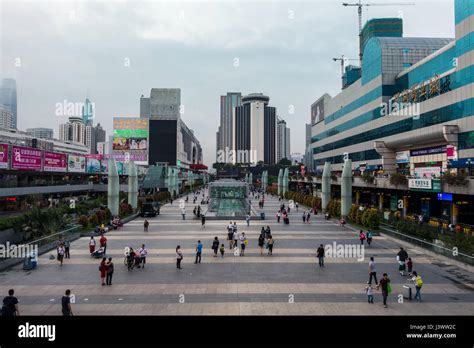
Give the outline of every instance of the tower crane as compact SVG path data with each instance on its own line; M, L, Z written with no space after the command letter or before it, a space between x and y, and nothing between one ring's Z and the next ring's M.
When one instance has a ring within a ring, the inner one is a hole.
M357 59L354 59L348 58L343 55L341 55L341 57L332 58L332 59L334 62L338 62L339 60L341 67L341 79L343 80L344 76L344 73L345 63L349 61L357 61ZM342 85L344 85L344 80L343 82L342 80Z
M415 5L415 3L363 3L362 0L358 0L358 2L356 3L343 3L342 5L346 7L357 7L358 9L359 31L359 57L360 65L362 68L362 13L362 9L365 5L365 7L372 6L406 6Z

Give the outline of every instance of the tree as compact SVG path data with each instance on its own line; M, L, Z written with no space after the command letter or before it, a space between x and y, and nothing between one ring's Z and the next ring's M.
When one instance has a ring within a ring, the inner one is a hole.
M293 163L291 161L286 158L281 159L278 163L280 165L285 166L289 166Z

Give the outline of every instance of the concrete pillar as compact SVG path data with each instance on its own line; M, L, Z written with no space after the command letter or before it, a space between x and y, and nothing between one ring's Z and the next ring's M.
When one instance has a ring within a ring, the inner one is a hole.
M407 215L408 207L409 203L408 196L403 196L403 217L406 217Z
M137 168L136 164L132 161L129 162L128 179L128 201L131 206L133 209L137 209L138 205L138 177Z
M115 216L119 215L119 196L120 188L119 179L116 162L114 158L109 158L108 163L108 201L107 205L110 210L112 215Z
M453 225L457 224L458 220L459 212L459 208L457 204L456 203L452 203L452 223Z
M379 211L383 211L383 209L384 195L385 194L381 193L379 195Z
M289 183L289 169L287 168L285 168L282 181L282 193L284 197L286 193L288 191Z
M361 195L360 191L356 191L356 204L359 205L360 203L360 193Z
M253 184L253 173L250 173L249 176L249 183L248 181L249 185L251 185Z
M341 191L341 218L342 216L345 220L349 214L352 204L352 159L346 159L344 163L342 174Z
M326 212L327 206L330 200L331 196L331 163L329 162L325 162L324 168L322 176L322 198L321 207L323 212Z
M279 170L278 181L278 196L281 196L282 192L282 187L283 173L283 169L281 169Z
M395 173L396 171L396 155L394 150L390 148L387 147L384 141L375 141L374 143L374 147L378 154L382 155L382 165L385 172L386 173Z

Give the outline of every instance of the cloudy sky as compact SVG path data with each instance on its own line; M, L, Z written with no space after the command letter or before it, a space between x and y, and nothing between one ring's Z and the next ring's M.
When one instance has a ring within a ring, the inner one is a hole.
M65 101L76 103L83 102L87 95L96 105L96 119L111 133L113 116L139 116L139 95L149 96L151 88L181 88L182 103L185 108L184 119L203 144L205 164L211 164L215 158L215 135L219 120L219 96L229 91L239 91L244 94L260 92L270 96L270 103L287 122L291 130L291 152L304 152L304 123L310 120L310 104L325 92L335 96L340 89L340 66L330 58L343 55L357 59L358 35L357 9L342 7L342 0L280 1L276 0L166 1L46 1L0 0L0 76L16 78L18 95L18 128L23 129L40 126L53 128L57 138L58 125L68 118L56 114L56 104ZM416 6L375 6L364 9L363 18L404 16L404 36L417 37L454 37L454 0L397 0L393 2L413 2Z

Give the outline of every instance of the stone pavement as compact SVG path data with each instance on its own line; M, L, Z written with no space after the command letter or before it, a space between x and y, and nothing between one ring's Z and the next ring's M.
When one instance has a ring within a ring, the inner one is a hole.
M62 268L56 260L48 260L49 254L40 255L38 269L26 272L19 266L0 274L0 294L5 294L12 287L20 302L21 315L60 315L60 301L65 289L69 288L75 296L74 315L318 315L472 315L474 311L474 275L445 262L439 262L421 251L407 250L414 263L414 269L423 277L422 302L409 301L397 302L407 278L399 276L396 258L398 244L382 236L374 238L372 247L364 247L364 260L360 261L355 258L326 258L326 268L318 268L315 251L319 244L336 244L359 245L357 233L350 229L340 227L333 221L325 221L322 216L313 217L310 225L301 223L302 209L290 211L290 225L276 224L275 214L279 204L278 199L267 198L265 209L267 220L252 220L249 228L243 220L237 221L239 233L244 231L250 240L244 257L235 256L228 248L226 227L229 221L207 221L203 228L200 221L192 219L193 204L188 203L186 221L182 220L178 201L161 207L161 215L150 219L149 232L143 232L143 219L134 220L119 230L108 233L108 255L114 259L115 269L112 286L101 286L98 269L100 260L91 258L88 252L88 238L81 238L71 244L71 259L66 259ZM375 291L375 304L369 305L364 290L368 277L368 263L370 256L375 256L378 278L386 271L392 282L393 291L389 298L389 308L383 308L380 291ZM129 246L138 249L142 243L146 244L148 255L146 268L128 271L123 263L125 247ZM270 226L275 241L274 256L260 255L257 240L261 226ZM211 244L215 235L227 246L224 258L212 256ZM194 247L199 238L204 245L202 264L194 265ZM183 270L176 269L175 248L179 243L184 253Z

